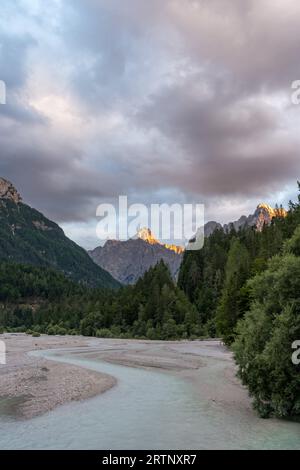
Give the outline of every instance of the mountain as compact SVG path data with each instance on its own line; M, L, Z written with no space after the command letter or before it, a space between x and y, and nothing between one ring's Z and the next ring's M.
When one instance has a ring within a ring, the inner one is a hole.
M53 268L64 273L69 278L91 286L113 288L119 285L111 275L103 270L92 261L84 249L66 237L62 229L55 223L49 220L36 210L23 203L21 196L13 185L7 180L0 178L0 261L9 261L13 262Z
M205 237L208 237L216 230L222 229L222 225L220 223L213 221L209 221L211 222L207 222L204 226L204 233Z
M172 244L163 244L158 240L154 237L150 229L148 228L143 228L139 230L134 238L135 239L139 239L143 240L149 244L152 245L160 245L168 249L169 250L173 251L177 254L183 254L184 250L183 246L179 246Z
M163 244L158 240L154 236L149 228L142 228L133 239L126 241L108 240L103 247L98 247L88 253L94 262L107 271L116 279L123 284L133 284L151 267L156 265L161 259L168 265L173 278L176 279L178 275L184 251L184 248L174 245ZM209 237L217 230L222 229L226 232L230 231L232 227L236 230L245 226L255 226L260 232L265 224L269 225L274 217L279 216L285 217L287 213L283 208L278 208L274 209L266 204L259 204L256 209L253 215L243 216L238 220L223 226L219 223L214 221L207 222L204 227L204 231L205 237Z
M98 247L89 253L94 262L109 272L116 279L123 284L134 284L147 271L152 267L156 265L159 261L163 260L169 268L173 278L177 277L182 259L183 248L172 245L165 245L161 243L155 238L150 229L144 228L138 232L134 238L124 241L108 240L103 247Z
M254 213L248 216L242 215L237 221L226 224L223 226L224 232L229 232L233 227L237 232L240 228L247 227L255 227L260 233L265 225L269 225L275 217L287 217L287 211L283 207L279 207L273 208L267 204L261 202L257 207ZM222 228L221 224L211 221L213 222L208 222L205 226L205 236L209 236L217 229Z

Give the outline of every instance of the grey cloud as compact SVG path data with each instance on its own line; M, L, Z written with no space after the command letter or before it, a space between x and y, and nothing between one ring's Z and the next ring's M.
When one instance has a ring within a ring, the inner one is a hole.
M212 95L207 98L197 95L197 86L201 81L201 77L194 77L192 81L188 81L183 85L170 87L162 91L136 114L136 119L148 129L155 128L164 135L181 150L186 166L185 170L172 175L172 182L188 191L204 195L227 194L253 195L261 193L262 188L275 188L279 184L291 181L299 168L298 157L299 139L292 139L292 135L282 136L282 113L275 106L263 104L258 97L248 103L243 96L237 95L233 89L231 93L223 94L222 90L215 89ZM159 177L167 179L167 174L161 173Z
M35 42L30 34L17 35L0 32L0 61L1 79L4 80L8 88L12 90L19 89L24 85L27 77L26 60L27 53L29 48L34 46Z
M274 2L267 0L258 1L248 0L244 1L234 0L227 2L220 0L206 1L208 0L185 1L186 8L182 7L180 0L170 2L171 20L175 26L181 32L186 52L194 61L212 63L229 72L232 78L240 88L260 90L283 89L287 91L293 78L298 76L300 72L299 62L295 59L298 54L300 7L298 0L293 0ZM192 8L197 4L199 8Z
M174 56L189 57L194 64L201 65L207 63L227 72L240 90L282 88L287 90L292 79L296 79L300 71L298 60L300 6L297 0L289 0L275 3L269 0L256 1L252 0L232 0L228 3L221 0L152 0L132 0L128 1L114 0L107 2L103 0L89 0L83 3L82 1L67 2L77 22L65 31L67 40L70 33L80 49L85 49L103 57L107 54L104 64L110 63L113 69L118 65L123 72L127 62L131 60L139 47L151 44L158 54L161 46ZM180 36L180 41L174 40ZM142 66L142 59L138 65Z
M45 3L37 0L38 9L30 11L29 2L5 1L0 23L13 21L11 31L0 33L0 79L7 81L11 100L7 107L0 107L0 174L13 180L27 201L58 221L84 221L94 216L96 205L103 200L123 193L147 200L163 197L171 200L173 196L208 201L217 195L234 206L238 197L253 200L274 195L286 185L293 185L299 171L298 157L299 141L297 129L289 126L295 110L277 103L282 96L288 97L291 82L299 77L300 71L298 62L300 6L298 1L210 0L66 0L55 2L47 0L47 7L51 8L51 22L46 22L43 12ZM27 84L39 91L38 98L42 100L52 91L47 80L53 83L53 94L60 92L62 101L67 96L66 112L79 116L72 132L56 114L35 108L25 90ZM36 83L34 72L41 61L45 69L36 76L42 81ZM120 118L120 124L109 124L111 114ZM14 13L18 12L18 24L13 23Z
M37 125L35 124L47 125L48 119L29 105L22 102L22 97L10 92L12 91L8 88L7 95L7 102L5 106L1 109L1 113L0 117L4 120L3 117L23 125ZM0 135L1 133L1 127L0 129Z
M42 210L50 217L60 222L65 221L82 221L94 215L98 203L113 190L108 178L85 167L77 150L68 144L64 144L52 142L51 148L46 149L41 141L37 140L27 141L23 135L17 134L19 144L13 145L10 141L4 142L1 149L0 174L5 175L12 180L22 193L24 201Z

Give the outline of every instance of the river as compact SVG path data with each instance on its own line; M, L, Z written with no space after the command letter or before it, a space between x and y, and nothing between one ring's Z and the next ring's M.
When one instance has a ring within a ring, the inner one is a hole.
M7 449L145 449L300 449L300 424L275 420L263 420L255 419L248 421L239 410L230 414L219 407L209 406L206 402L201 403L191 383L173 375L161 372L117 365L89 358L72 351L59 352L54 350L33 352L45 358L81 366L112 375L119 381L114 388L103 394L91 399L62 406L42 416L30 420L22 421L0 415L0 449Z

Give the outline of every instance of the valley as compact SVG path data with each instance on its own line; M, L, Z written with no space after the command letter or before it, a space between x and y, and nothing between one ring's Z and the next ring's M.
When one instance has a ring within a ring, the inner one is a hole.
M299 364L292 361L291 346L299 340L300 214L300 191L296 203L290 202L288 212L277 205L274 210L268 204L259 204L254 214L222 227L211 221L207 226L212 232L205 237L203 249L180 253L157 240L149 229L142 229L134 238L126 242L110 241L99 251L105 250L106 266L97 266L85 250L67 238L59 226L22 202L22 198L12 184L2 178L0 182L0 217L3 221L0 231L0 333L26 333L32 337L69 335L126 341L133 340L151 341L200 340L219 337L233 351L239 378L253 397L253 407L260 417L299 418ZM153 364L153 359L140 356L131 359L124 350L118 362L124 366L161 367ZM46 374L39 374L35 379L41 388ZM75 383L76 394L62 400L76 399L81 392ZM128 285L122 286L113 276ZM187 372L191 369L187 363L184 368ZM171 362L170 369L178 366ZM175 260L176 272L172 267ZM168 355L164 359L168 364Z

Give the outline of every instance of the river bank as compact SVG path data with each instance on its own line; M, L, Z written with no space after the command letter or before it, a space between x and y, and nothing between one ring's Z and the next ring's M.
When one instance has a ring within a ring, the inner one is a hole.
M88 346L89 341L79 337L59 337L43 336L36 338L22 334L6 334L0 336L1 340L6 343L6 365L0 365L0 413L14 416L20 419L29 419L50 411L61 405L73 401L78 401L93 397L108 390L116 384L116 380L110 376L71 365L58 363L29 355L29 351L68 348L78 348Z
M231 353L218 341L177 341L171 342L105 339L74 337L59 337L43 336L36 338L21 334L7 334L2 336L7 348L7 366L0 366L0 407L9 413L21 418L30 418L47 412L65 403L86 399L107 391L117 383L116 379L111 376L72 365L58 363L27 354L31 351L57 349L72 349L73 357L78 349L79 356L125 366L157 370L180 377L193 383L195 391L202 402L228 409L239 408L249 413L253 413L247 392L235 376L236 370Z

